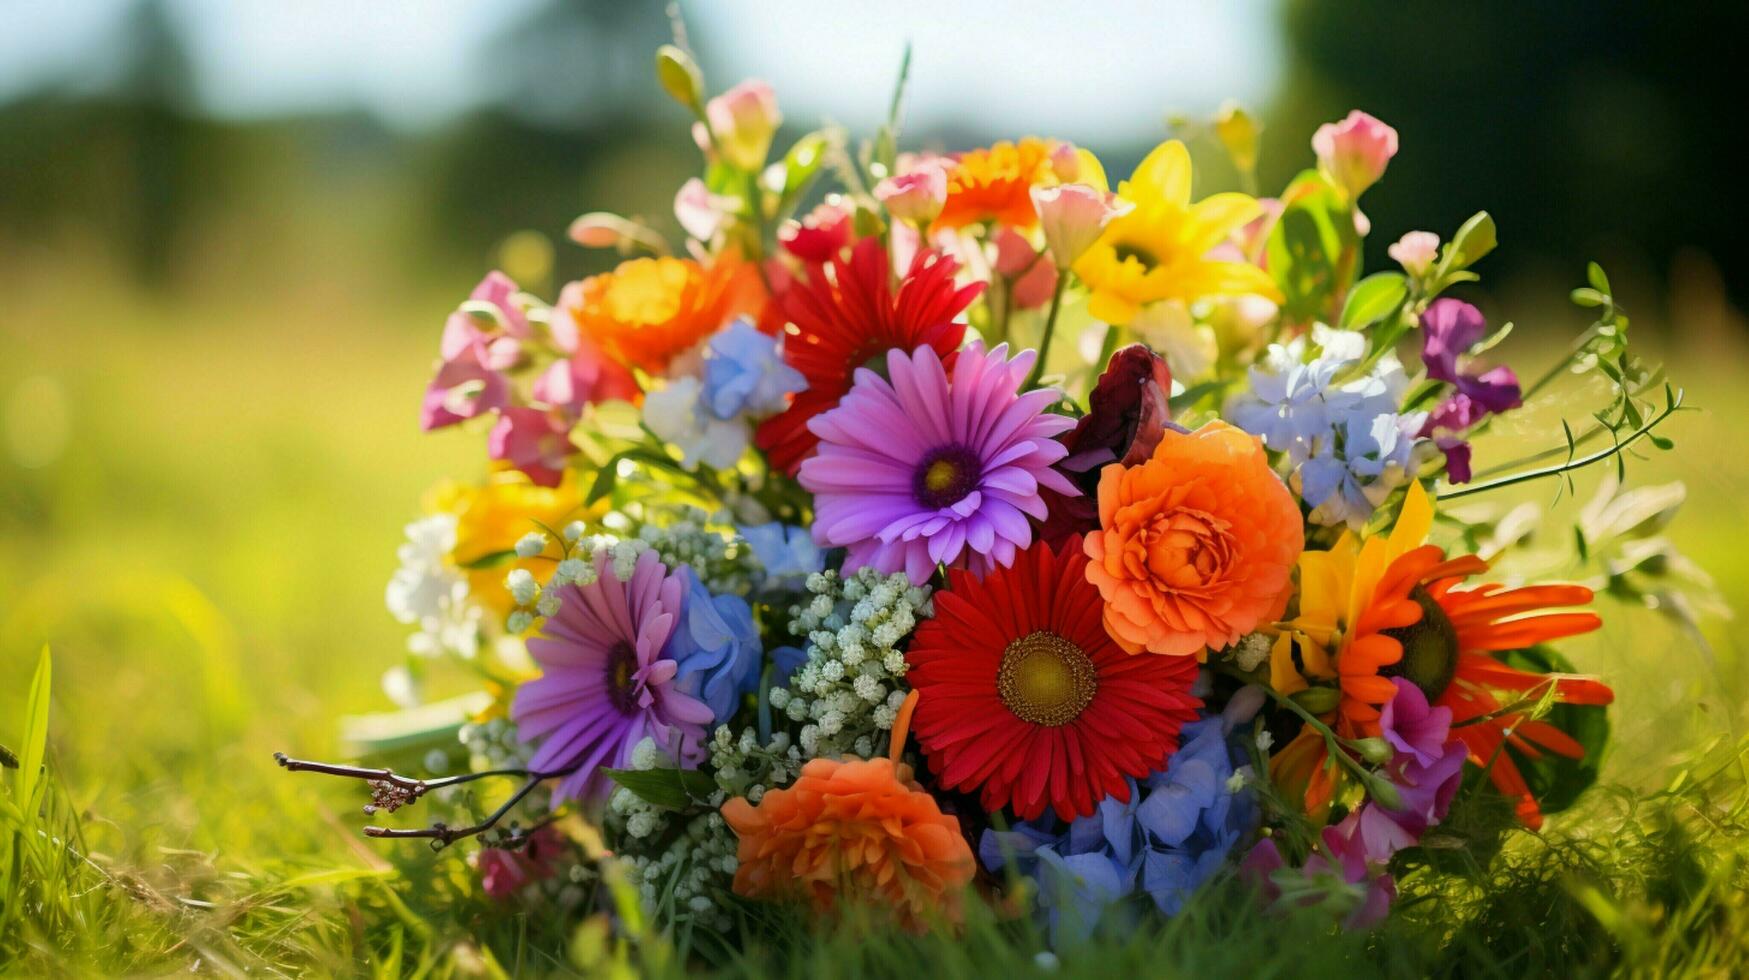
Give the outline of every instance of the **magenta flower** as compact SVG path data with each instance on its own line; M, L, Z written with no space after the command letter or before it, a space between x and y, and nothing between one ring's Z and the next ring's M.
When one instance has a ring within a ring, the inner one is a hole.
M1346 191L1351 200L1357 198L1383 175L1389 161L1398 151L1398 134L1393 128L1364 112L1354 109L1342 122L1325 124L1314 133L1312 143L1320 168L1330 180Z
M561 481L566 460L578 450L569 438L570 423L552 411L529 407L505 407L488 436L488 452L491 459L509 462L539 486L557 486Z
M475 287L466 303L447 318L440 343L438 371L424 394L420 424L426 432L503 408L509 402L509 384L502 372L522 360L522 342L531 336L527 316L512 299L517 285L502 272L492 271Z
M528 884L550 878L556 873L558 861L564 847L563 840L553 826L549 825L534 831L523 848L518 850L496 847L483 848L475 857L475 869L479 873L483 890L491 898L497 901L507 901Z
M1470 449L1460 435L1489 414L1510 410L1522 404L1521 390L1514 371L1504 365L1477 374L1464 370L1459 361L1484 337L1488 325L1480 312L1473 306L1456 299L1444 298L1434 301L1422 315L1423 343L1422 357L1429 378L1453 384L1455 392L1431 412L1418 435L1434 438L1446 455L1448 480L1457 484L1470 480Z
M1412 682L1400 677L1392 677L1397 694L1383 706L1379 720L1384 739L1399 752L1406 753L1422 766L1430 766L1443 754L1452 718L1452 710L1444 706L1431 707L1423 691Z
M1041 487L1072 497L1080 491L1052 467L1068 450L1053 438L1075 424L1066 417L1043 413L1061 395L1052 389L1018 393L1037 356L1028 349L1009 361L1005 344L988 351L976 342L959 352L950 378L933 348L887 352L887 378L863 367L856 371L853 387L837 407L810 420L809 429L822 440L817 454L802 464L798 480L815 498L814 540L825 547L847 547L846 573L868 565L886 574L902 570L918 585L929 580L937 563L965 565L978 572L1009 564L1034 537L1027 517L1045 518Z
M510 711L523 741L541 741L528 765L535 769L578 768L557 783L553 801L600 798L611 785L598 768L628 768L632 749L647 736L684 765L697 765L712 709L673 685L679 665L667 650L683 611L686 585L682 577L671 573L652 550L640 554L629 581L620 581L605 553L595 559L596 580L588 585L569 585L560 592L562 607L527 644L530 655L542 668L542 676L519 687Z

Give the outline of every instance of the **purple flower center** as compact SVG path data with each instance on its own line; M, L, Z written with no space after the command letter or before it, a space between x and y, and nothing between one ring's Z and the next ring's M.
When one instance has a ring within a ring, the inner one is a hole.
M636 696L637 685L635 677L638 665L636 653L631 644L622 640L611 649L606 659L605 668L609 701L621 714L632 715L637 703Z
M975 489L982 474L982 464L977 454L963 445L951 444L931 451L923 457L916 469L913 481L914 497L921 505L931 508L944 508L955 504Z
M1422 586L1416 586L1408 595L1421 607L1421 620L1408 626L1383 630L1383 634L1400 642L1403 653L1399 662L1379 668L1379 675L1385 677L1402 677L1418 686L1431 704L1447 689L1455 674L1458 656L1457 630L1448 615Z

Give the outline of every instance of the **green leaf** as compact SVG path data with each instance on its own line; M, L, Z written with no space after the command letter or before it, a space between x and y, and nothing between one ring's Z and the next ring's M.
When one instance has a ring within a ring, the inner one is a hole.
M1588 308L1593 308L1602 306L1608 302L1608 298L1597 290L1590 288L1580 287L1572 290L1570 294L1571 301L1576 305Z
M628 770L603 768L601 771L616 783L652 805L673 810L681 810L693 805L706 802L717 786L714 779L703 771L674 769Z
M1593 261L1588 263L1587 272L1588 281L1595 290L1606 297L1613 294L1605 272L1597 262Z
M1446 247L1440 263L1442 272L1465 270L1493 250L1497 246L1496 226L1491 216L1484 211L1479 212L1464 223Z
M586 504L593 504L612 493L617 483L618 475L618 464L625 455L616 454L600 467L585 499Z
M1379 272L1363 279L1349 292L1339 319L1340 326L1346 330L1361 330L1393 312L1403 301L1407 293L1405 277L1399 272Z
M1580 759L1571 759L1553 752L1540 750L1538 759L1514 752L1514 759L1529 788L1546 815L1570 807L1583 791L1595 783L1601 770L1602 750L1608 741L1611 729L1606 709L1600 706L1554 704L1542 719L1569 735L1585 749ZM1508 666L1537 673L1573 673L1572 663L1551 648L1541 646L1521 651L1508 651L1497 655Z
M515 549L506 549L497 551L488 552L466 562L459 562L458 566L465 570L478 570L494 567L506 561L515 556Z
M796 141L785 155L783 197L788 199L800 193L812 180L819 171L825 159L828 141L823 131L817 131L805 135Z
M34 801L45 757L50 703L52 664L49 648L45 645L41 652L31 684L26 706L21 759L16 775L17 803L28 819L35 810Z
M667 44L660 47L656 54L656 72L659 83L665 92L678 103L698 113L702 111L703 78L697 64L687 52L675 45Z
M1339 222L1346 222L1352 237L1352 218L1337 192L1326 184L1306 193L1287 208L1272 231L1266 246L1269 268L1284 296L1283 311L1291 319L1309 319L1322 315L1342 287L1339 268L1344 238Z

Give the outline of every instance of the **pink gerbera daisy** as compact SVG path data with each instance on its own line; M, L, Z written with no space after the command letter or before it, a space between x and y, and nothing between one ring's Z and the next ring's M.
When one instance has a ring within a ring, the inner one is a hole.
M632 749L647 736L687 766L701 759L705 728L713 719L711 708L673 686L678 664L666 651L683 610L685 580L669 571L652 550L640 554L628 582L617 578L605 553L595 558L596 580L588 585L570 585L561 592L562 609L545 623L541 635L528 641L529 653L542 669L542 676L519 687L510 712L523 741L543 740L529 763L531 769L550 770L576 765L576 770L557 783L554 800L601 797L610 786L599 767L628 768Z
M886 353L887 378L863 367L839 406L811 420L809 428L820 440L819 452L801 465L799 481L815 498L814 538L820 545L847 547L846 572L868 565L888 574L902 569L915 584L928 581L937 563L968 567L980 574L995 566L1008 566L1033 539L1028 517L1045 517L1041 486L1071 497L1080 491L1051 467L1067 451L1054 437L1074 425L1073 419L1044 412L1061 394L1049 389L1019 393L1037 355L1028 349L1009 361L1005 344L988 351L976 342L959 352L950 378L937 352L929 347Z

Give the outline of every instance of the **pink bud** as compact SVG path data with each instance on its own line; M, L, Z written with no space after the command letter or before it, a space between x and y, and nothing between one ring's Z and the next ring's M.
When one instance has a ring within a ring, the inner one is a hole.
M1440 240L1437 234L1425 231L1411 231L1402 236L1400 240L1387 248L1387 254L1401 265L1407 274L1413 277L1419 277L1427 271L1436 259Z
M782 119L773 90L766 82L748 79L712 99L706 105L706 116L719 147L729 162L744 170L756 170L764 163L771 141Z
M587 248L610 248L619 245L624 235L625 219L607 212L591 212L576 218L568 227L568 237Z
M1058 267L1068 268L1098 240L1105 227L1114 219L1132 210L1134 206L1109 193L1084 184L1064 184L1055 186L1032 188L1031 194L1051 256Z
M725 202L721 197L711 194L702 180L696 177L688 180L680 187L675 199L674 208L677 219L687 235L702 242L710 242L721 228L725 220Z
M1356 198L1381 177L1389 161L1398 151L1398 134L1394 129L1368 114L1355 109L1341 122L1322 125L1314 134L1312 144L1322 170L1333 182L1345 189L1351 198Z
M1073 183L1079 180L1081 168L1081 161L1078 149L1071 143L1063 142L1055 145L1051 152L1049 159L1053 174L1060 183Z
M947 189L946 172L942 167L929 163L911 171L881 181L874 190L875 196L885 204L893 218L921 224L932 221L941 211L946 199Z

